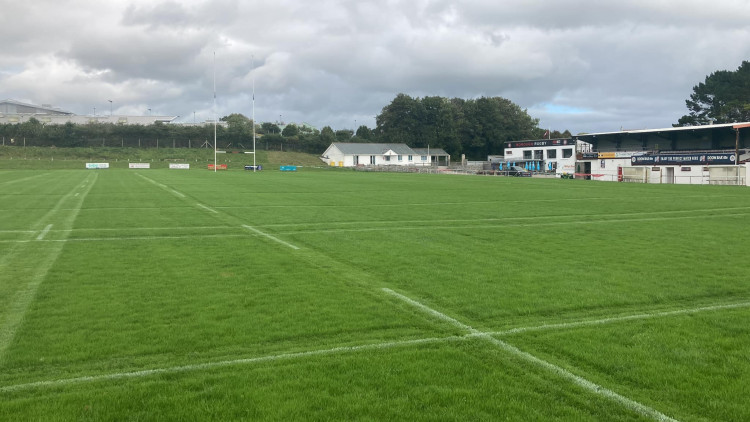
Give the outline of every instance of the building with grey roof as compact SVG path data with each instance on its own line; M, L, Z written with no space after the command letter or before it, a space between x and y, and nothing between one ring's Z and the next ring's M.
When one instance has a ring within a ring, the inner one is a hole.
M451 157L444 150L437 148L425 149L412 148L402 143L332 143L320 157L326 163L331 166L343 167L388 165L413 166L448 165Z
M36 105L22 102L10 99L0 101L0 123L4 123L17 124L26 122L33 118L45 124L65 124L69 122L75 124L100 123L126 124L147 125L153 124L157 122L168 123L173 121L178 116L132 116L114 115L110 114L106 115L78 115L72 112L48 105Z

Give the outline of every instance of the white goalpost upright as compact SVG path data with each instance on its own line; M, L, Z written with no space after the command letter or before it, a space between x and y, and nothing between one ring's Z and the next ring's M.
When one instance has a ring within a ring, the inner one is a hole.
M254 63L254 54L251 58L252 87L252 124L253 146L253 172L256 172L257 167L256 162L256 147L255 116L254 110L255 98L255 86Z
M216 98L216 60L215 62L216 55L214 50L213 57L213 103L214 125L214 172L217 173L217 121Z

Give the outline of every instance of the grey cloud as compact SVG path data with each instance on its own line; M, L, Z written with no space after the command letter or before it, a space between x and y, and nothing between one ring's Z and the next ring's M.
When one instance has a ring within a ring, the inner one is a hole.
M44 0L9 4L0 18L0 34L6 42L0 61L0 90L8 97L55 104L74 111L89 112L93 103L113 97L122 112L151 108L165 114L207 118L212 106L213 53L216 53L216 85L219 114L251 113L253 80L256 85L256 118L274 121L281 114L285 120L305 121L321 127L352 128L355 121L374 126L374 116L400 92L415 96L437 95L466 98L500 95L516 102L553 129L589 132L623 127L668 126L685 113L684 102L694 85L716 69L734 69L750 54L750 6L743 1L715 0L709 8L700 0L605 2L591 0L547 1L535 0L481 1L418 0L324 1L278 0L274 2L208 1L203 0L106 2Z

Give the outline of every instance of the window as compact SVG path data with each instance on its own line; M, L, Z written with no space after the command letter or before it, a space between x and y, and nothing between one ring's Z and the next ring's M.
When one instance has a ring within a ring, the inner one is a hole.
M370 164L373 165L375 164L375 161L376 157L374 156L370 156Z
M409 162L413 161L413 156L411 155L408 156L408 160Z
M549 159L553 159L557 158L556 156L556 152L558 152L554 149L549 149L547 152L547 158Z
M384 157L386 162L389 162L391 157L390 156L386 156Z
M532 159L532 151L530 150L524 150L523 153L523 158L528 160Z
M403 161L402 155L398 155L398 160L399 162Z
M567 148L562 150L563 154L563 158L568 158L572 157L572 148Z
M542 160L543 158L543 150L535 150L534 153L534 159L537 160Z
M506 149L505 151L505 155L508 156L508 155L512 156L513 154L511 149Z
M427 161L427 156L423 155L422 157L421 155L421 161Z

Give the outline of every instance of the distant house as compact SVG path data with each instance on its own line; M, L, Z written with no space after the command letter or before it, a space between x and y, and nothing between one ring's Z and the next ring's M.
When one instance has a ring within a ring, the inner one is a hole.
M395 144L381 143L332 143L320 157L325 162L331 166L343 167L397 165L402 166L415 166L448 165L450 161L450 155L440 148L412 148L402 143Z

